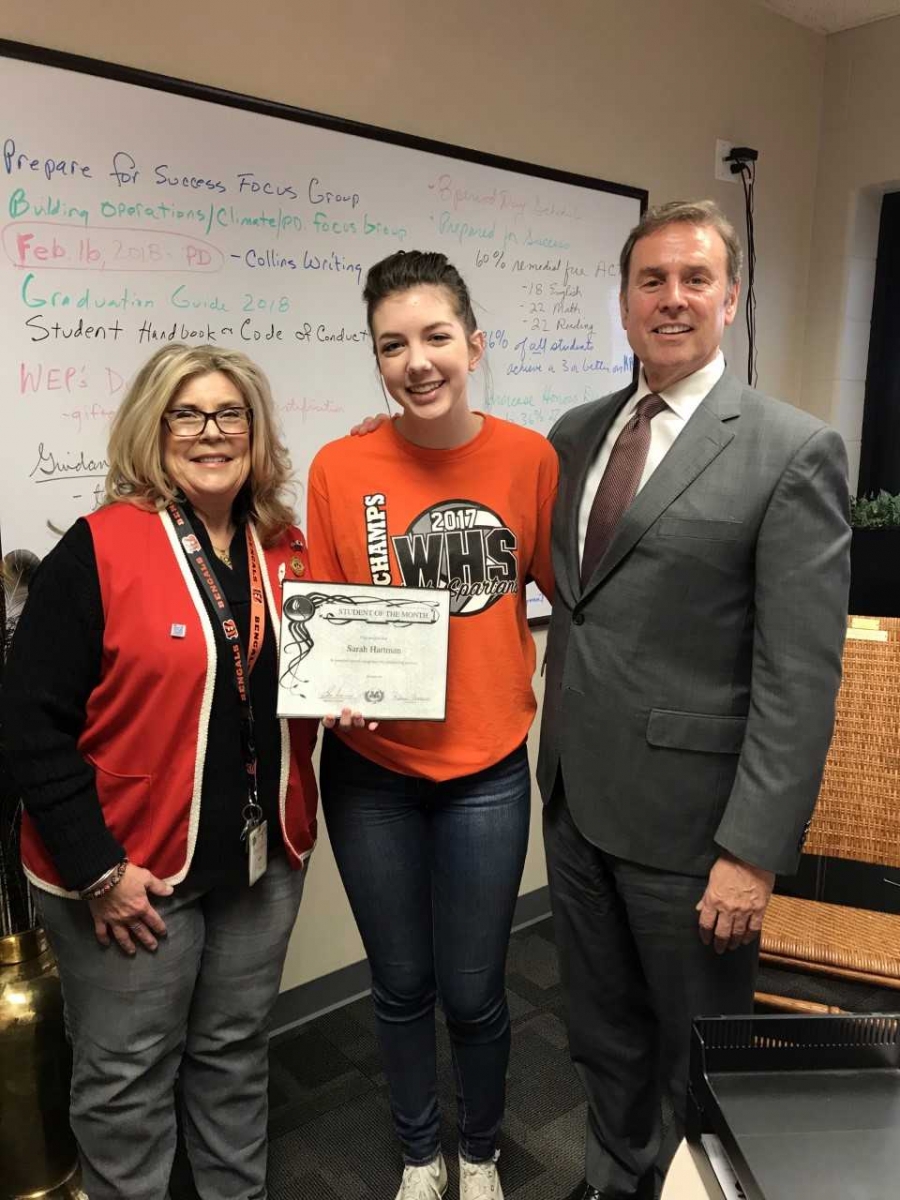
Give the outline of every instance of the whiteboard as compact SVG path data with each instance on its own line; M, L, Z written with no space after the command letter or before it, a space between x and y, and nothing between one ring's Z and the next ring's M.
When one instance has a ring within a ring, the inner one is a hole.
M164 341L211 342L244 350L267 371L296 473L298 512L305 512L305 478L316 449L384 406L360 293L368 266L400 248L445 252L469 284L477 318L487 337L487 369L473 385L472 406L545 432L566 409L622 386L632 378L635 364L618 318L618 254L646 202L646 192L427 141L90 60L0 41L0 188L0 305L3 435L0 439L0 535L4 551L23 547L44 555L76 517L92 510L101 499L109 423L131 375ZM529 599L530 616L546 611L537 594Z

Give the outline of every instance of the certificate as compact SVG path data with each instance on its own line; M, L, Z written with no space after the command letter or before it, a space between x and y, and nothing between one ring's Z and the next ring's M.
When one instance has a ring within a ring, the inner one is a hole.
M337 716L345 706L371 719L445 720L450 600L449 590L289 581L283 583L283 605L280 640L277 713L279 717L310 717Z

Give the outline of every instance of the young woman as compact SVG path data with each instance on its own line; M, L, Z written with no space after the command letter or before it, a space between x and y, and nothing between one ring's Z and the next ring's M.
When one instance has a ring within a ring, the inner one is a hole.
M468 379L484 354L484 334L478 330L466 284L442 253L400 252L373 266L363 292L378 369L401 414L366 437L346 437L323 448L312 464L308 488L312 577L324 581L443 587L452 591L447 713L445 722L387 721L373 732L338 728L325 736L321 774L323 807L337 862L370 960L377 1021L405 1168L396 1200L432 1200L447 1191L447 1173L439 1142L434 1010L438 996L446 1014L457 1081L461 1200L502 1200L495 1145L503 1113L511 1029L504 985L506 949L527 846L531 785L524 742L536 708L531 683L536 656L526 620L525 586L531 577L551 596L550 524L557 483L556 453L541 435L469 408Z

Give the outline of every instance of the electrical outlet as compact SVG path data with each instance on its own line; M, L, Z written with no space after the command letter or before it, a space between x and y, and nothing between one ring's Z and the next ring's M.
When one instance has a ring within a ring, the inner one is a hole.
M730 154L734 144L723 139L717 139L715 145L715 164L714 175L715 179L720 181L738 183L740 175L731 172L731 164L723 160Z

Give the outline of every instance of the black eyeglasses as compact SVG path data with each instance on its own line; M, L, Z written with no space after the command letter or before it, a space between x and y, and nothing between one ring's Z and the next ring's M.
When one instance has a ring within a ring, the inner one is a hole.
M169 410L163 415L163 420L171 433L177 437L196 437L204 435L208 421L212 421L223 436L239 436L249 431L252 419L252 411L246 407L235 407L207 413L191 408L184 408Z

